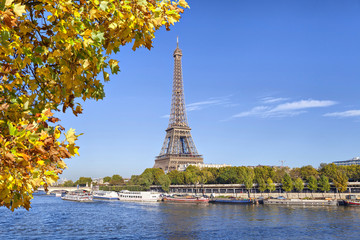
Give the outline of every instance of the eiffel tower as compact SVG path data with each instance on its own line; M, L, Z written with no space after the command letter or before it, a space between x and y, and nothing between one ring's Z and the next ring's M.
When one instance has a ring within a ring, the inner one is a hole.
M160 153L155 160L154 168L160 168L167 172L178 169L180 165L187 164L203 163L202 155L199 155L196 148L190 133L191 129L188 125L186 113L183 87L181 59L182 57L182 52L179 46L178 39L177 42L177 47L173 53L174 61L174 68L173 85L172 96L171 111L168 128L166 130L166 136Z

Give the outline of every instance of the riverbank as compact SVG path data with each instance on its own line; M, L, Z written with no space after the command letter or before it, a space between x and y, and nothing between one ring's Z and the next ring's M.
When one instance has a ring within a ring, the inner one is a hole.
M34 197L30 211L18 209L13 212L5 208L0 208L0 239L89 239L93 240L100 239L266 239L288 239L292 240L305 239L357 239L360 228L358 224L360 208L352 207L338 207L326 206L322 207L248 205L218 204L177 204L121 202L122 201L83 203L64 201L59 198L45 195Z
M347 194L348 195L353 195L357 198L360 198L360 193L350 193L352 194L346 193L287 193L284 192L280 193L250 193L250 198L256 198L254 199L261 198L276 198L280 196L284 196L285 198L292 199L303 199L312 198L317 199L321 198L342 199L346 199ZM241 198L248 198L249 194L247 193L212 193L214 197L219 197L223 196L225 197L229 197L231 196Z

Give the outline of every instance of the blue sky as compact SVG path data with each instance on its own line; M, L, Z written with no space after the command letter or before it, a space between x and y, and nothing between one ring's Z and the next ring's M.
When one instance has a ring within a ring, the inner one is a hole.
M89 101L84 104L84 113L78 117L73 117L69 114L62 118L62 125L68 129L72 127L79 133L84 133L79 140L80 156L66 161L69 168L60 176L75 180L81 176L100 177L116 174L128 177L154 165L154 157L159 154L165 135L170 111L173 68L173 52L176 47L176 36L179 36L180 46L183 52L183 75L189 125L192 129L192 135L199 153L204 155L204 163L226 163L234 166L247 165L280 165L282 160L286 166L295 167L310 164L317 168L321 162L327 163L338 160L345 160L359 155L360 115L359 81L360 71L360 1L311 0L257 1L250 0L236 1L188 1L191 10L186 10L181 20L168 32L163 29L157 32L153 50L139 49L134 53L128 45L114 57L120 61L121 74L111 76L111 82L105 84L106 98L102 101Z

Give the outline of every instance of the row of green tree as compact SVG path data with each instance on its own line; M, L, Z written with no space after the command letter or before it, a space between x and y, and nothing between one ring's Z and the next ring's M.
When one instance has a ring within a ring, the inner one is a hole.
M175 170L165 174L163 170L159 169L147 169L140 175L133 175L127 184L132 185L139 185L148 188L152 185L161 185L164 191L168 191L170 185L207 184L244 184L247 189L253 188L253 184L257 184L260 191L263 192L267 190L271 192L275 190L275 183L280 183L283 190L287 192L295 190L301 192L305 186L312 191L321 191L326 192L330 190L330 181L341 192L347 191L347 181L360 181L360 166L356 165L348 166L337 166L334 164L321 164L319 168L317 169L309 165L298 168L262 166L252 167L247 167L243 166L237 167L209 168L200 169L195 166L190 166L184 171L179 171Z
M108 176L103 179L103 183L107 182L109 186L103 187L104 190L143 189L143 190L150 189L150 185L160 185L164 191L169 191L170 185L208 184L244 184L245 188L249 189L253 188L253 184L257 184L258 189L262 192L266 191L271 192L276 189L276 184L281 184L281 188L286 192L295 191L301 192L306 187L312 191L319 191L326 192L330 190L330 183L331 181L340 193L346 191L348 181L360 181L360 165L342 166L337 166L334 164L321 164L318 170L310 165L297 168L264 166L250 167L241 166L237 167L207 168L200 169L195 166L190 166L184 171L179 171L175 170L165 174L162 169L151 168L145 169L143 173L139 175L133 175L129 181L125 183L123 178L119 175ZM91 183L91 178L80 177L76 182L68 181L63 184L65 186L73 186L82 185Z
M89 187L92 182L93 182L92 178L88 177L80 177L77 181L73 182L72 180L65 181L64 183L59 185L59 186L70 187L74 187L78 185L81 186L83 186L87 184ZM117 185L122 185L124 184L124 180L120 175L116 174L112 176L113 177L107 176L103 178L103 183L107 183L112 186Z
M59 186L68 187L74 187L80 185L78 186L82 186L86 185L90 186L90 185L92 182L92 178L88 177L80 177L77 181L73 182L72 180L68 180L64 182L65 183L59 185Z

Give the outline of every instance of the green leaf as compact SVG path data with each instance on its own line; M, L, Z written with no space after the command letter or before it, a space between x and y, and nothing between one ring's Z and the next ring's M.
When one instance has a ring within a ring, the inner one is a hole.
M29 139L32 141L37 141L39 139L39 135L34 133L33 133L29 135Z
M40 54L44 52L43 48L40 46L39 46L35 48L35 52L37 53L41 53Z
M9 31L2 31L1 34L1 41L4 42L8 41L10 37L11 36Z
M116 61L110 61L109 63L112 74L115 74L119 72L120 70L118 64L118 62Z
M92 32L91 38L96 42L101 43L103 40L104 42L104 33L99 31L100 32Z
M0 1L0 11L4 11L5 10L4 7L5 9L5 5L4 1Z
M105 72L106 71L103 71L104 81L109 81L110 80L109 77L109 73Z
M8 122L9 131L10 135L14 136L16 134L17 130L16 129L12 124L13 123Z

